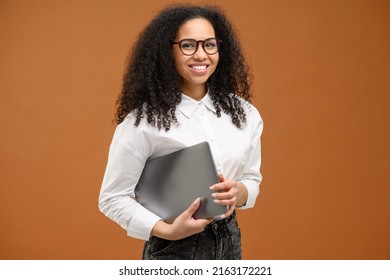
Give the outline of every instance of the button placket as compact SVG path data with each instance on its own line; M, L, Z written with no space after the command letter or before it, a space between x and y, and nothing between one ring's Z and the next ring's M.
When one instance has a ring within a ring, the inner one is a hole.
M199 111L202 118L202 128L204 131L205 138L208 142L212 151L213 155L213 158L215 162L218 173L222 173L223 171L222 169L220 148L218 144L214 129L213 128L211 124L211 120L207 117L209 115L207 114L212 114L206 107L203 102L199 102L199 107L200 111Z

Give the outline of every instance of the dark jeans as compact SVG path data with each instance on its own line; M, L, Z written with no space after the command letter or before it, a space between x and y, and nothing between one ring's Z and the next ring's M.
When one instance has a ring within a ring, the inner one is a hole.
M235 212L230 216L223 220L213 222L206 226L205 230L202 232L180 240L174 241L167 240L152 236L145 244L142 257L143 260L188 260L192 259L205 260L238 260L242 258L241 243L241 235L236 218Z

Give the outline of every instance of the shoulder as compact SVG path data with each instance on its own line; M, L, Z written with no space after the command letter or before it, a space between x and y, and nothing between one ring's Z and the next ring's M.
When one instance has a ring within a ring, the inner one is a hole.
M138 126L135 125L136 117L136 113L130 112L124 119L121 123L117 125L114 135L114 141L118 141L121 142L128 147L135 150L140 150L142 151L146 149L150 143L150 141L147 141L149 137L148 135L153 131L143 118Z
M257 134L261 134L263 130L263 120L261 116L260 111L250 102L241 97L237 96L241 103L241 105L246 115L246 120L247 124L250 128L253 131Z
M136 117L134 113L129 113L120 124L117 125L112 142L114 146L119 144L120 146L124 147L134 155L138 155L138 158L146 159L153 153L154 147L155 130L153 129L142 120L140 124L137 127L135 124Z
M258 109L250 102L239 96L236 97L239 99L239 100L243 109L248 116L253 116L258 119L261 119L260 113Z

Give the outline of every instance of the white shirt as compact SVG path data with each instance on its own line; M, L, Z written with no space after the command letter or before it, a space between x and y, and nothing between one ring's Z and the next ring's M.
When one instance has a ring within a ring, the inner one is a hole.
M200 102L182 94L182 101L177 105L176 114L179 125L172 124L169 131L159 130L149 125L144 118L138 127L134 126L135 117L131 112L116 128L110 148L107 166L104 176L99 199L99 209L108 217L124 228L129 236L139 239L148 240L152 229L156 222L160 220L158 216L146 209L135 200L135 187L141 175L144 166L147 159L161 156L205 141L209 143L218 172L223 174L225 178L242 182L248 190L248 198L246 204L241 209L250 208L254 206L256 198L259 192L259 185L262 179L260 172L261 153L260 148L260 138L263 127L263 123L259 113L255 107L242 99L247 121L240 130L232 123L231 116L221 112L222 116L218 119L213 102L207 93Z

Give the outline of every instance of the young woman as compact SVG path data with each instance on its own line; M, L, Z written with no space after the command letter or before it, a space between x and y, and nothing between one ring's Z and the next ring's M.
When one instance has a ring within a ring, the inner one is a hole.
M257 110L249 102L251 96L248 70L236 35L230 23L218 8L187 5L170 6L156 16L140 35L134 47L125 73L122 91L118 100L116 119L118 124L110 148L108 161L99 199L99 208L103 213L123 227L129 235L135 238L146 240L142 259L241 259L241 238L235 214L235 208L244 209L254 207L261 180L260 167L260 138L263 126L262 120ZM205 141L209 143L221 182L212 186L214 202L228 207L228 211L219 219L195 219L191 216L201 204L198 198L170 225L137 203L134 191L146 161Z

